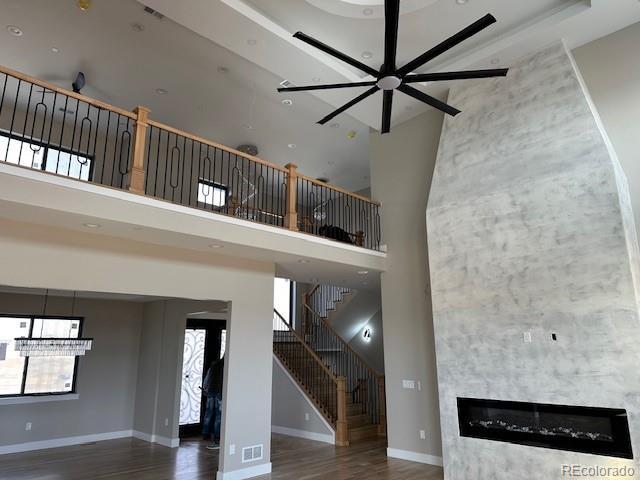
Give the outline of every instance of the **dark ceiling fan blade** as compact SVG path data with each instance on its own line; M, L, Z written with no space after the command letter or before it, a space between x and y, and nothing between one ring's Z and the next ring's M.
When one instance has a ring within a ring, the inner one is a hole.
M455 116L461 112L457 109L427 94L408 85L401 85L398 90L437 109L442 111L452 116Z
M329 89L348 88L355 87L372 86L376 84L376 81L369 81L365 82L345 83L335 84L317 85L280 88L277 89L278 92L292 92L303 91L322 90Z
M393 73L396 69L396 60L398 37L399 14L400 0L385 0L385 43L384 64L382 68L384 74Z
M378 77L379 72L367 65L347 55L342 53L331 47L301 32L297 32L292 36L330 55L341 60L346 63L375 77Z
M438 81L473 79L499 77L503 77L507 75L509 69L506 68L502 69L476 70L469 71L448 72L407 75L403 80L404 83L427 82Z
M339 108L319 121L318 123L323 125L324 124L346 110L375 93L380 89L376 86L373 87L365 92Z
M385 90L383 98L383 107L382 120L381 133L384 134L389 132L391 127L391 121L393 98L393 90Z
M436 46L408 63L396 71L398 76L403 76L408 74L433 59L459 44L493 24L497 20L490 14L487 15Z

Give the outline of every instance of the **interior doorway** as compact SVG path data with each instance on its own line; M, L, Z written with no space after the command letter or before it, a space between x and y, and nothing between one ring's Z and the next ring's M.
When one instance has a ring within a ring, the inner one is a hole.
M223 357L226 349L226 321L220 320L188 319L185 334L182 373L179 422L179 438L185 438L201 436L206 404L206 398L203 393L202 388L204 377L209 366L214 361Z

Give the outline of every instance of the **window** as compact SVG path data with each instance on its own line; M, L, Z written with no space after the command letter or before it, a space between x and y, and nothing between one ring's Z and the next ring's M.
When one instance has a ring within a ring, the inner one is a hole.
M10 135L0 131L0 160L19 165L43 170L73 178L90 181L92 171L92 161L90 157L64 148L59 149L43 143L21 137L14 134Z
M202 178L200 178L198 182L198 203L208 206L222 207L226 205L227 189L225 186L210 181Z
M274 278L274 308L287 323L292 324L292 293L294 281L282 278ZM274 329L281 330L288 330L287 326L280 323L274 323Z
M19 352L15 352L15 338L80 338L82 319L74 318L23 316L0 316L0 396L22 396L48 394L61 394L75 392L75 379L77 367L77 357L21 357Z

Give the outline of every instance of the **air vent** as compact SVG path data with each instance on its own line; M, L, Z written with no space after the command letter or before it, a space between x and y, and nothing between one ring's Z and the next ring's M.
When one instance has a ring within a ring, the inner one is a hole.
M280 81L280 86L284 88L294 87L293 86L295 85L290 81L285 79L281 83Z
M151 15L152 15L158 19L161 20L164 18L164 15L157 11L147 6L145 6L144 9L145 12Z
M257 461L263 459L263 445L255 445L257 446L244 447L242 450L242 462L244 463Z

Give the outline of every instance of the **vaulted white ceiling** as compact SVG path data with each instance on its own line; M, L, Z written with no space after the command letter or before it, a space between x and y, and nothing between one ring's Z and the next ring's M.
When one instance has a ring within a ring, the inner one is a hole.
M316 121L363 91L359 89L280 95L275 90L284 78L296 84L345 82L362 79L363 74L291 37L299 29L376 68L381 64L384 31L381 0L93 0L92 8L82 13L74 0L0 0L0 64L68 87L79 69L87 74L88 85L84 93L128 109L142 104L151 108L154 119L234 147L244 143L257 144L262 158L283 165L291 161L300 165L300 171L315 177L327 177L334 183L356 191L368 187L368 127L379 128L381 115L381 96L376 94L325 126L316 125ZM511 61L556 39L564 37L573 48L640 21L640 2L633 0L469 0L462 6L455 0L402 0L398 62L408 61L489 12L495 15L499 22L420 71L508 66ZM428 107L397 93L392 117L395 125L425 111ZM418 86L439 98L446 98L447 84ZM167 16L162 21L144 12L143 3ZM4 28L15 24L23 30L23 37L12 37ZM287 97L295 102L289 108L280 102ZM169 94L159 95L155 89L166 89ZM361 58L365 50L373 55L368 59Z
M367 77L360 72L291 37L293 33L300 30L375 68L382 64L384 28L382 0L181 0L143 0L150 6L189 28L297 85L357 81ZM402 0L399 33L398 64L405 63L488 13L492 13L498 20L496 24L419 70L420 72L485 67L508 66L510 62L559 38L564 38L571 48L584 44L640 20L640 2L633 0ZM381 120L381 95L377 94L337 118L351 116L378 130ZM294 97L314 96L328 103L326 114L363 92L364 87L345 90L287 94ZM394 100L393 119L396 124L423 112L427 107L398 93ZM446 96L447 84L422 86L426 91L442 98ZM371 58L363 58L363 52L371 53Z

